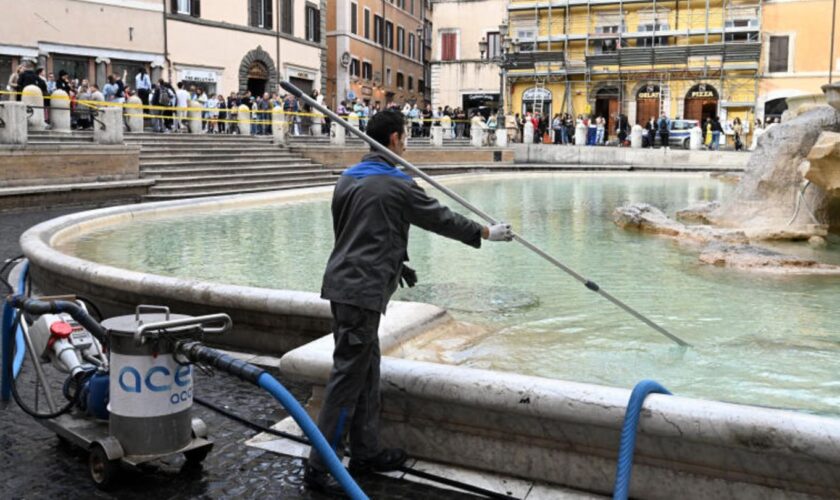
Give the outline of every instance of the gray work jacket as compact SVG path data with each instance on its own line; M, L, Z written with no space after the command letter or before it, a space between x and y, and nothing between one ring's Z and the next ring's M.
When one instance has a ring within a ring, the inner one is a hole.
M427 194L413 179L396 168L378 153L368 153L361 163L344 171L337 182L332 201L332 210L335 244L327 264L322 286L321 297L331 301L348 304L384 313L391 296L397 288L404 261L408 261L407 246L409 229L411 224L477 248L481 246L481 225L452 211Z

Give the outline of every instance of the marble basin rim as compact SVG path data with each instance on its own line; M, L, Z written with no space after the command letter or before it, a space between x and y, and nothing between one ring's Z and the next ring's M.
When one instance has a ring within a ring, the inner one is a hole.
M411 360L400 358L401 344L412 337L454 321L445 311L432 305L394 301L381 325L383 409L383 440L406 447L414 455L478 469L482 469L604 493L611 492L621 423L630 390ZM30 260L33 283L46 293L80 293L100 302L106 316L130 313L138 303L162 303L185 315L227 311L234 320L233 336L210 340L216 344L263 353L285 353L280 368L285 377L314 384L310 410L315 412L331 365L332 340L329 334L330 308L316 293L229 285L129 271L63 254L52 246L64 239L109 225L182 213L329 197L332 187L112 207L64 216L33 227L20 238L23 252ZM840 420L807 414L653 394L646 403L640 424L631 495L646 498L805 498L808 494L830 497L840 490ZM472 174L458 177L474 179L481 175Z

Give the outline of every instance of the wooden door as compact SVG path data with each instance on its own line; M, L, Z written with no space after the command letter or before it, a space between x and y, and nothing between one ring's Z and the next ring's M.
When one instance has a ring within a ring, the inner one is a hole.
M607 121L607 128L604 135L608 136L615 135L616 133L617 122L619 111L619 102L617 98L609 99L609 111Z
M697 120L701 122L706 118L712 118L716 114L718 101L715 99L685 99L685 119Z
M637 104L636 123L644 126L651 117L658 118L659 114L659 105L660 103L658 99L644 98L646 99L637 99Z

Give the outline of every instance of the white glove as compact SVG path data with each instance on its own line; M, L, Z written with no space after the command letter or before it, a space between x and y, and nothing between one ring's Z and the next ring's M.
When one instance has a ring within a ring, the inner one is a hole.
M490 241L511 241L513 237L512 229L510 224L503 222L501 222L494 225L488 226L488 235L487 239Z

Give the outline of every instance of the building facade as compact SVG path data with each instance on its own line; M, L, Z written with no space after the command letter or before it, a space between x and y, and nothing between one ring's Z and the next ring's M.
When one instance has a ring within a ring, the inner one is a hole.
M86 79L103 86L109 74L127 72L127 86L134 87L134 77L141 68L147 70L153 79L163 78L174 82L184 81L213 93L228 93L249 90L253 93L278 92L280 78L289 80L308 92L316 88L323 92L326 83L325 24L324 16L326 0L39 0L35 2L11 0L0 0L0 6L7 17L0 43L0 78L4 88L12 71L22 60L29 60L57 75L63 69L73 78Z
M434 32L432 47L431 72L432 104L435 108L447 106L463 108L467 113L479 110L489 113L497 111L503 94L500 89L504 86L499 58L501 54L500 26L507 16L507 0L433 0L432 21ZM479 45L483 39L487 44L483 53Z
M779 116L786 108L785 98L821 93L821 86L828 82L830 70L833 74L833 80L837 82L840 53L837 36L832 41L832 13L834 5L832 0L764 0L762 12L762 38L763 46L761 66L762 76L757 104L759 115L771 117ZM832 61L831 44L834 48Z
M5 18L0 44L0 80L4 91L10 75L21 62L27 60L57 75L63 70L73 78L85 79L103 86L108 74L126 72L134 76L141 67L157 76L162 74L165 67L163 5L160 0L134 0L120 1L98 0L40 0L36 2L11 0L0 0L0 8Z
M326 102L335 109L339 102L358 99L372 105L378 104L383 107L391 102L402 103L407 102L423 105L428 81L424 68L424 27L426 23L427 10L425 0L331 0L326 18L327 28L327 59L328 75L326 89Z
M514 0L507 6L515 52L508 62L513 112L539 111L549 115L562 112L602 116L608 120L608 131L613 132L618 114L625 114L631 123L643 123L662 112L672 117L701 120L716 115L726 120L739 116L743 121L754 117L759 85L761 50L761 0L675 0L671 1L595 0L554 1L537 4L529 0Z
M321 13L325 12L326 0L168 0L166 19L167 43L166 50L171 81L182 81L204 88L210 93L223 93L250 91L255 95L267 92L279 92L279 80L287 79L308 93L315 89L324 90L326 79L326 60L324 50L324 21Z

